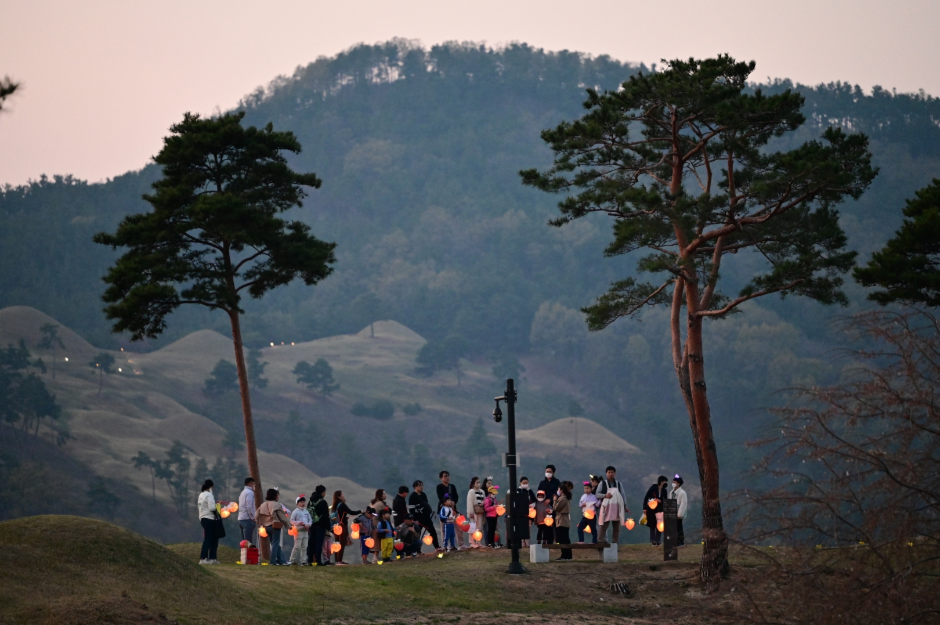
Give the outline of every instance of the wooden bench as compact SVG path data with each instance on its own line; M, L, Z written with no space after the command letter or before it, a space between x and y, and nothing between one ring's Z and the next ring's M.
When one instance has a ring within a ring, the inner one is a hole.
M617 545L606 542L599 542L595 544L591 543L577 544L550 544L546 545L534 544L530 545L530 563L543 563L550 562L549 551L559 551L564 549L579 550L592 550L597 551L600 558L605 562L618 562L618 554Z

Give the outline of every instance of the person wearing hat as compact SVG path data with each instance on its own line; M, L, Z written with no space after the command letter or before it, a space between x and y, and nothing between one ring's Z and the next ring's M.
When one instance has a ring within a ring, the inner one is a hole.
M688 500L687 494L682 487L684 482L679 474L675 474L672 483L672 491L669 497L677 501L677 546L684 546L684 535L683 520L687 514Z
M657 525L657 513L662 513L664 508L663 503L666 498L668 478L664 475L660 475L657 480L656 484L651 485L644 497L643 504L644 513L646 517L650 535L650 541L652 546L657 547L661 546L661 532L659 532ZM650 501L656 501L656 509L650 508Z
M498 521L497 503L498 491L496 486L489 486L487 490L487 495L484 501L484 508L486 520L486 547L496 548L496 533Z
M551 517L552 513L551 498L547 497L546 491L539 489L536 494L536 502L534 508L536 512L535 522L537 526L537 532L536 541L540 544L550 544L554 543L554 531L553 527L545 523L546 518Z
M306 496L302 494L295 499L297 507L290 516L290 524L297 532L294 538L294 546L292 550L289 562L290 565L308 565L307 548L309 536L309 531L312 524L312 520L310 514L306 509Z

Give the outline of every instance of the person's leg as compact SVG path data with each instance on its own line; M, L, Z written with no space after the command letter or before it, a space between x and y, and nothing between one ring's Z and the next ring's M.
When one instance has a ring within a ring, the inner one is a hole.
M200 554L200 561L205 561L209 559L209 551L210 537L214 532L214 521L212 520L203 518L199 520L203 530L204 536Z
M587 523L591 529L592 533L592 543L597 545L598 539L597 523L596 518L591 520Z
M300 563L300 555L299 550L301 545L300 532L294 537L294 544L291 553L289 561L290 565L295 565Z
M587 518L582 518L579 522L577 526L578 539L579 543L584 543L584 529L587 525Z
M599 541L607 542L607 532L610 525L610 521L608 521L601 524L600 530L601 531L597 532Z
M486 517L486 546L490 547L495 546L496 517Z
M211 561L217 562L217 552L220 539L213 526L211 533L211 536L208 549L208 559Z
M546 534L545 538L547 544L555 544L555 525L546 527Z
M434 526L433 522L429 522L426 527L428 533L432 538L432 544L435 549L440 549L441 547L438 535Z
M684 546L684 540L685 540L683 524L683 519L677 519L677 546Z
M570 544L569 531L569 527L556 527L556 542L560 544ZM563 549L561 552L561 558L568 560L572 559L572 549Z
M341 534L336 536L334 540L337 541L340 546L339 550L336 553L336 557L335 561L338 565L344 561L344 556L348 535L348 526L343 525Z
M274 526L266 526L265 528L267 533L270 546L270 552L269 565L274 565L278 563L279 537L280 530L272 528Z
M458 550L464 548L465 544L464 533L460 527L454 524L455 530L455 538Z
M615 520L611 521L613 528L612 544L616 544L619 543L620 527L620 520Z

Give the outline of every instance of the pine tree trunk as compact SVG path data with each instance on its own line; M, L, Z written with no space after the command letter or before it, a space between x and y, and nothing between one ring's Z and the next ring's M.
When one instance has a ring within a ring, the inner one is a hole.
M246 445L249 473L255 481L254 486L255 504L258 508L264 500L258 460L251 407L248 379L241 334L239 312L237 310L229 312L231 324L242 407L246 441ZM270 549L267 541L259 540L262 559L270 559Z

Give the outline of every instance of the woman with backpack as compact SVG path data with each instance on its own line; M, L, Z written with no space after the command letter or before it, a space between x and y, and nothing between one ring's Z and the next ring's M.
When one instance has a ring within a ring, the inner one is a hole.
M352 544L349 535L348 520L351 514L354 516L362 514L362 510L351 510L347 504L342 490L334 491L332 508L336 516L336 523L341 529L341 533L334 536L334 540L340 545L340 549L336 553L335 561L337 565L346 565L343 561L344 552L346 546Z

